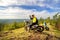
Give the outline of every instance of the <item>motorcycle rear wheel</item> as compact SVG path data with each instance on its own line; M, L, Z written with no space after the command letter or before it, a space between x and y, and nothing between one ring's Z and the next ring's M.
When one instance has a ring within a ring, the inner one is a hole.
M37 31L39 32L43 32L44 31L44 27L42 26L38 26Z

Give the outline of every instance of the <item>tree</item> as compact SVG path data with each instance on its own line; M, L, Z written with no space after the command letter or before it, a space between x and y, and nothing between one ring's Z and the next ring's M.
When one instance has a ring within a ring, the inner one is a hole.
M48 19L45 19L47 23L50 23L50 17L46 18Z
M58 16L59 12L53 16L53 20L56 21L57 21Z
M2 31L4 27L4 24L0 23L0 31Z
M60 30L60 15L59 15L55 26Z
M13 30L17 28L17 22L14 22L11 28L9 29L12 30Z
M53 16L53 19L51 19L50 24L54 26L56 26L56 23L58 19L59 12L57 13Z
M45 22L43 21L45 20L41 17L39 21L41 23Z

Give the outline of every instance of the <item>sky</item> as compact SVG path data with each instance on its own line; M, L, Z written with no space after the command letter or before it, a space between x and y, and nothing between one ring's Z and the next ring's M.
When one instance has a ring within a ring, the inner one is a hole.
M28 19L30 14L31 16L33 14L38 18L42 17L43 18L51 17L52 19L52 16L59 12L60 12L60 0L0 0L0 19Z

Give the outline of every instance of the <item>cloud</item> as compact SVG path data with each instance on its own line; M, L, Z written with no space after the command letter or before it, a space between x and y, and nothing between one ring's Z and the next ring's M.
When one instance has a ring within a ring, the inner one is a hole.
M35 4L37 0L0 0L0 6L4 6L13 5L30 5Z
M60 5L59 7L60 3L60 0L18 0L18 4L21 5L26 5L31 6L29 5L35 6L39 6L43 8L43 7L46 8L50 8L52 10L57 10L55 11L60 10Z
M55 3L59 3L60 1L60 0L54 0Z
M0 6L5 6L17 4L17 0L0 0Z
M42 7L48 7L54 9L56 7L57 9L58 6L57 5L60 5L60 0L0 0L0 6L4 6L17 5L33 5L34 7L34 5ZM59 6L59 7L60 7L60 6Z
M24 18L26 19L29 18L29 16L30 14L35 14L37 16L37 18L43 17L43 18L46 18L50 16L52 18L52 16L57 13L54 13L60 11L60 6L59 5L60 5L60 1L59 0L0 0L0 19L24 19ZM28 6L27 9L25 9L26 7L25 8L24 7L20 7L21 5L27 5ZM54 10L55 12L49 12L49 9L50 11ZM29 6L30 6L30 9L28 10ZM39 10L41 10L40 12ZM37 11L36 11L37 8ZM37 7L37 6L39 6ZM38 8L39 7L39 8ZM3 9L3 10L2 9Z
M0 10L0 19L29 19L29 15L35 14L37 18L41 18L39 17L46 18L50 16L51 17L56 13L49 13L49 12L45 10L38 12L40 11L34 11L34 9L32 10L28 10L16 7L16 8L9 7L9 8L4 10Z

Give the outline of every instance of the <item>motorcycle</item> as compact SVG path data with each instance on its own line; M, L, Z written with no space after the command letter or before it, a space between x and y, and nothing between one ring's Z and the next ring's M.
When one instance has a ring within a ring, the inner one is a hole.
M48 31L49 31L49 27L45 26L45 30Z
M44 26L34 25L33 24L32 28L29 27L30 23L31 22L25 21L25 29L26 31L35 30L33 31L43 32L44 30Z

